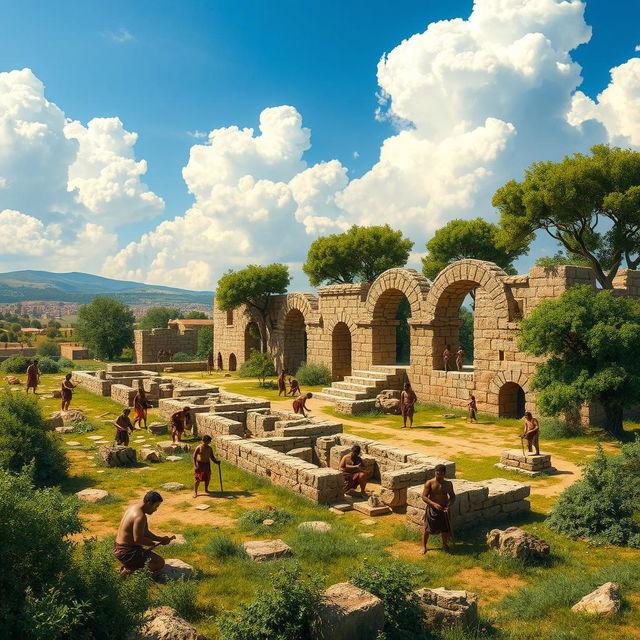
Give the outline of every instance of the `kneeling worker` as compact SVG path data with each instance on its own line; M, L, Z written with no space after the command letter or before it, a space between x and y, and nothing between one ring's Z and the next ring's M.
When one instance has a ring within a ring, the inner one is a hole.
M339 469L342 473L344 482L343 487L343 495L359 486L363 497L367 497L366 488L366 470L362 459L360 455L361 449L360 445L354 444L350 452L343 457L340 462Z
M148 491L142 501L130 506L126 511L122 518L114 545L114 555L122 563L121 574L128 575L139 569L143 568L148 561L148 568L153 573L159 572L164 566L165 562L163 558L145 547L153 547L159 544L166 545L173 539L168 536L158 536L149 531L147 516L153 514L158 508L163 500L159 493L155 491Z

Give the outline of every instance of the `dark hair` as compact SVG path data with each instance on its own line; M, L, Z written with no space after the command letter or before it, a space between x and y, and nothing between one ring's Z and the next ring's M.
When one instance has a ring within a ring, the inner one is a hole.
M159 503L163 501L162 496L156 491L151 490L147 492L144 496L143 501L145 504L154 503Z
M211 442L212 439L210 435L206 434L202 437L202 441L205 442Z
M72 374L71 373L67 373L65 376L65 380L69 380L72 376Z
M533 417L531 413L532 412L525 412L525 418L530 419Z
M404 389L408 389L411 388L411 384L408 382L407 381L404 385Z
M314 395L310 392L307 392L306 396L309 398L310 398Z
M184 406L183 409L183 411L189 411L190 409L190 407L188 406Z
M354 444L351 449L352 453L360 453L361 451L361 446L357 444Z
M438 464L437 466L436 464L435 471L438 472L445 473L446 471L446 466L443 464Z
M131 409L128 407L124 407L123 409L123 413L126 412L130 413Z
M39 362L38 359L34 359L33 362L35 364L37 364Z

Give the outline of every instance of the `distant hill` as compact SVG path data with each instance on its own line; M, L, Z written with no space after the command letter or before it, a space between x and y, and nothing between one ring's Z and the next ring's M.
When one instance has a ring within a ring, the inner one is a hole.
M212 304L213 291L197 291L111 279L81 272L55 273L44 271L24 270L4 273L0 273L0 303L32 301L56 301L81 303L90 302L96 295L108 295L129 304L162 305L169 306L189 303Z

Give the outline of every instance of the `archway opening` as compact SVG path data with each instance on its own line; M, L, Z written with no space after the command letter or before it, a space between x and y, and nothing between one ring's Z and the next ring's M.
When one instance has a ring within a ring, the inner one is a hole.
M222 369L223 371L223 358L221 353L219 352L217 355L217 369L221 371Z
M229 357L229 371L235 371L237 368L237 359L235 355L236 354L231 353Z
M410 304L403 292L397 289L387 289L378 299L373 310L372 333L372 363L384 365L405 365L410 363L410 332L409 319L411 315Z
M338 322L335 326L332 333L332 379L335 381L341 381L347 376L351 375L352 357L352 342L350 330L346 323L342 322Z
M250 358L252 351L261 351L262 347L262 342L259 328L256 322L251 322L245 327L244 342L244 359L247 360Z
M510 418L523 418L525 411L526 397L524 389L516 383L512 382L507 382L500 388L498 401L499 407L499 417Z
M283 367L289 373L294 374L303 362L307 361L307 339L305 322L303 314L298 309L292 309L287 313L284 324Z

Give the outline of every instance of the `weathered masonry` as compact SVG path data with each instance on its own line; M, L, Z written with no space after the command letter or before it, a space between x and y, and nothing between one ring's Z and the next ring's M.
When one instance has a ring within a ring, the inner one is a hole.
M528 387L537 360L517 349L517 319L527 315L542 300L555 298L574 285L585 284L596 287L590 268L563 265L555 269L533 268L528 274L510 276L494 263L475 260L461 260L446 267L432 283L412 269L391 269L380 275L373 283L336 285L319 288L317 295L298 293L272 297L269 312L269 348L278 366L293 373L303 361L325 364L332 371L334 383L324 396L342 404L341 409L355 412L371 408L376 394L383 388L397 388L406 377L410 380L420 400L464 409L471 394L475 395L480 411L507 417L520 417L527 410L535 411L535 397ZM234 370L260 345L259 318L244 306L229 313L216 308L214 312L214 351L217 369ZM473 363L465 366L462 371L444 371L443 352L447 344L455 352L459 345L460 309L465 297L475 292ZM408 363L400 363L397 356L398 312L401 302L410 308L409 329L410 354ZM636 297L640 296L640 271L621 270L613 282L618 293ZM595 407L584 411L584 418L593 422L599 419Z

